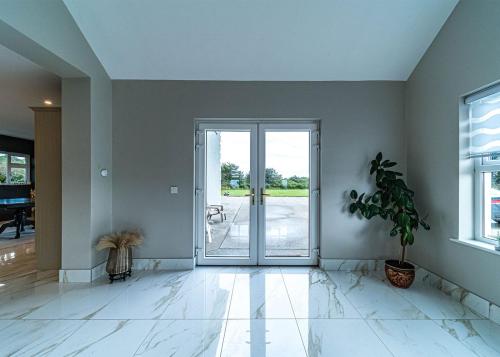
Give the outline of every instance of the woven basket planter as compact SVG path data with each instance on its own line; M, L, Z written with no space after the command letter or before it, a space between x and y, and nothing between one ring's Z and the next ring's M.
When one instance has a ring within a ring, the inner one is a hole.
M132 260L132 247L123 247L121 248L113 248L109 249L108 262L107 260L106 271L109 275L110 281L112 282L115 280L120 279L125 280L127 276L131 276Z

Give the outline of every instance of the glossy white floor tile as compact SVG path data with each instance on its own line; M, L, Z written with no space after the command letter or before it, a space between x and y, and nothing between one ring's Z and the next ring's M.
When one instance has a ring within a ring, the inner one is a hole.
M300 336L296 321L293 319L254 319L250 320L228 320L223 345L222 356L229 357L250 357L263 356L261 357L282 356L307 356L303 345Z
M396 292L411 302L428 316L432 319L481 319L482 317L472 311L466 306L444 294L443 292L433 287L417 283L410 289L402 289Z
M210 268L201 268L191 273L173 293L166 298L166 308L161 319L226 319L229 310L235 275L232 269Z
M394 288L381 282L378 276L378 272L374 272L369 274L360 272L328 272L332 280L338 282L340 289L359 312L363 318L368 319L427 319L427 316L413 304L397 293Z
M51 355L56 356L120 356L124 357L129 356L133 356L144 339L154 326L155 322L151 320L91 320L85 322L79 329L68 338L55 346L51 351Z
M26 276L12 285L0 293L0 356L115 356L232 356L302 356L500 356L500 326L482 318L438 290L416 284L406 291L389 286L382 272L325 272L317 268L283 267L262 268L200 267L193 271L168 271L136 272L125 282L107 283L105 279L89 284L59 284L49 276L41 274Z
M130 285L107 305L92 316L93 319L160 319L168 306L171 300L178 292L180 288L189 276L187 272L183 274L178 272L170 272L160 273L154 272L154 273L144 276L136 283Z
M400 357L423 357L448 356L452 357L465 356L472 356L474 353L431 320L368 320L368 324L372 327L374 331L394 355Z
M266 269L268 268L256 269L249 268L243 270L236 275L236 277L229 315L229 319L250 319L273 318L294 318L293 312L280 269Z
M136 356L191 356L210 357L219 356L222 349L223 339L226 322L225 320L163 320L157 322L153 329L137 351Z
M25 318L30 319L88 319L101 310L125 290L126 285L112 284L103 284L99 285L86 287L65 292L41 307L26 315Z
M85 321L79 320L18 320L0 331L0 356L45 356L50 355L57 356L53 352L56 347L63 343L75 333L79 328L85 324Z
M325 272L319 269L311 268L283 268L282 272L285 283L292 305L294 312L296 318L360 318L359 313L340 290L335 282L331 280Z
M499 325L487 320L443 320L439 322L440 326L457 339L465 344L470 350L474 351L477 355L484 356L500 356L500 325Z
M392 356L389 351L365 321L357 319L298 319L298 324L303 341L309 356L358 356L362 357L367 356Z

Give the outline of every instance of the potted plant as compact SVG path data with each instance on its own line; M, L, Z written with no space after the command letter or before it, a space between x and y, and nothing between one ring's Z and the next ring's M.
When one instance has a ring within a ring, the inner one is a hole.
M127 276L131 276L132 260L132 247L141 245L144 239L142 235L139 231L124 231L120 232L117 232L102 236L96 248L97 250L101 250L109 248L109 252L106 267L106 271L109 275L110 282L120 279L125 280Z
M431 227L420 217L413 200L414 192L408 188L402 177L402 173L391 170L397 163L387 160L382 161L383 155L379 152L371 162L370 175L375 175L376 191L371 194L363 193L358 195L356 190L350 191L350 201L349 210L351 214L359 213L363 218L370 219L377 216L385 220L391 220L393 225L389 236L399 236L402 249L400 260L385 260L385 273L392 285L401 288L408 288L413 282L415 275L415 269L413 265L405 261L406 247L414 243L414 232L420 225L427 231Z

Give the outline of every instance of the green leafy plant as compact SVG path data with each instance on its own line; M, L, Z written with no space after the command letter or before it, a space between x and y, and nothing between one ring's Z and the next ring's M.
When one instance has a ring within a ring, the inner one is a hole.
M375 175L376 186L377 190L371 194L364 193L360 194L355 190L350 191L351 203L348 210L353 214L357 212L366 219L370 219L376 216L380 217L385 220L390 219L394 225L390 232L391 237L399 235L402 248L400 263L405 263L406 246L414 244L414 232L420 226L429 231L430 227L421 217L415 207L414 200L414 192L408 188L406 184L402 178L403 174L389 169L398 164L387 159L382 161L383 155L379 152L374 160L371 161L370 175Z

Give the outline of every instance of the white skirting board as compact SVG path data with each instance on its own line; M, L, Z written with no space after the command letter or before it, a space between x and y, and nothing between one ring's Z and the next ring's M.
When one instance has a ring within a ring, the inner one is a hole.
M385 260L365 259L367 260L359 259L328 259L320 258L319 267L325 270L338 271L360 271L383 270L384 268Z
M473 293L413 263L416 268L416 273L415 282L425 284L436 288L455 299L479 314L497 323L500 323L500 307L493 303L485 299L480 297ZM345 259L322 259L320 261L320 267L325 270L344 271L359 271L384 270L385 260L367 260Z
M138 270L193 270L195 262L194 258L168 259L153 259L133 258L133 269ZM59 282L68 283L88 283L106 275L106 262L104 262L91 269L63 269L59 270Z

